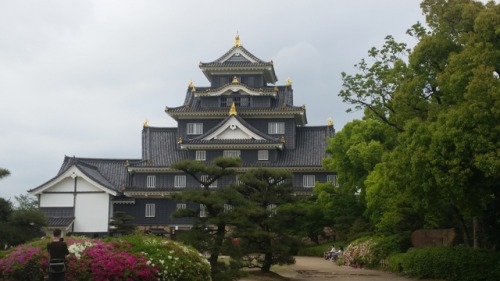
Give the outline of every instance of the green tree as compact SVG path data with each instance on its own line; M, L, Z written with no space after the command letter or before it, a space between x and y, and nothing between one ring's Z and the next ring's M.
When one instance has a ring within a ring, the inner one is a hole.
M212 278L215 280L222 280L221 273L225 268L225 265L218 262L218 260L226 235L227 226L230 221L230 217L225 211L225 206L231 203L233 193L229 188L219 189L209 188L213 183L224 176L230 175L235 173L233 168L240 166L240 160L233 158L225 158L219 157L208 163L192 160L184 160L172 165L171 168L183 171L195 179L203 187L200 189L192 189L175 195L173 198L185 202L192 202L205 207L206 216L199 217L200 209L192 210L193 209L180 210L174 214L177 217L189 217L195 220L195 226L193 230L197 232L196 236L205 242L203 247L209 248L199 250L208 250L210 254L209 260L212 270Z
M355 120L348 123L344 126L342 130L336 133L333 138L328 139L329 144L326 151L331 156L323 160L323 165L330 170L337 172L339 188L344 194L359 194L360 201L364 202L365 187L364 183L368 175L381 160L383 153L392 149L397 143L397 131L383 123L377 120L367 118L364 120Z
M37 210L38 208L38 200L33 196L29 194L22 194L14 197L17 202L17 205L16 210Z
M119 211L117 211L113 213L113 216L110 223L111 233L114 234L116 233L122 235L132 234L136 228L129 222L133 221L134 217L130 215L125 212Z
M43 213L36 208L24 208L18 207L14 208L11 202L0 197L0 243L1 247L16 245L21 244L38 237L42 237L44 234L41 229L46 225L45 217ZM18 206L23 206L19 201ZM16 198L24 198L26 197L20 196Z
M316 199L315 206L322 211L323 225L333 228L335 240L345 241L349 239L349 233L354 224L361 219L365 206L361 199L360 201L359 195L337 186L332 185L332 183L317 183L314 189ZM371 229L368 228L363 231L368 231Z
M9 175L10 175L10 171L6 169L2 168L0 168L0 179L1 179Z
M409 230L419 227L440 227L454 225L462 231L463 242L467 244L496 246L500 245L498 235L500 212L498 206L500 174L500 126L500 78L500 5L492 1L486 4L470 0L424 0L421 5L427 22L428 29L417 23L408 32L420 41L410 53L407 60L393 60L394 56L380 56L384 53L395 54L399 45L391 41L378 51L370 50L370 56L379 55L380 60L371 65L361 64L361 74L344 75L344 87L340 94L345 99L365 110L365 118L375 118L398 130L397 145L385 152L364 181L366 187L368 214L379 230ZM478 233L481 222L484 227L485 233ZM372 110L382 108L377 112Z
M288 263L293 261L294 238L289 235L287 226L295 221L299 215L304 215L291 204L295 199L292 193L291 181L292 175L289 171L260 168L250 170L239 177L240 184L234 186L244 200L234 207L233 213L240 219L235 225L235 234L242 239L243 250L247 253L259 253L263 254L263 258L261 266L261 271L266 272L270 271L271 265L278 264Z

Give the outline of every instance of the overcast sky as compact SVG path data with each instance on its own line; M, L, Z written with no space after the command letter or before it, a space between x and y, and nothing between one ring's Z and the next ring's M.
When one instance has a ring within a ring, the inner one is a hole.
M325 125L329 117L333 118L337 131L349 121L361 117L360 113L345 113L347 107L338 96L341 86L340 72L354 73L353 65L366 57L369 48L381 46L387 34L412 46L417 42L405 34L406 30L418 21L423 22L418 0L402 0L296 1L291 0L145 1L128 0L44 1L0 0L0 166L11 171L11 176L0 180L0 197L14 201L14 197L40 185L55 176L65 155L81 157L130 159L141 157L141 130L145 118L154 127L174 127L177 123L164 112L165 106L181 106L190 79L199 87L210 85L198 67L200 61L209 62L218 58L232 47L235 35L239 34L243 46L260 59L274 62L279 85L285 84L288 77L293 81L294 105L306 105L308 125Z

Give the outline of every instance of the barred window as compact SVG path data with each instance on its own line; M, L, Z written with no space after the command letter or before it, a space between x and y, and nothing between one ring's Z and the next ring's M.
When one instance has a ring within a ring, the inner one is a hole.
M258 160L264 161L265 160L269 160L269 151L267 150L258 150Z
M223 157L226 158L240 158L241 152L240 150L224 150L223 153Z
M186 203L177 203L176 205L176 209L178 210L182 209L186 209L187 207Z
M200 204L200 211L199 216L201 217L205 217L207 216L206 207L204 204Z
M327 175L327 182L331 182L333 186L337 187L339 186L338 179L337 175Z
M186 176L184 175L176 175L174 179L174 187L179 188L181 188L186 187Z
M204 150L197 150L196 153L196 160L201 161L205 161L206 159L206 151Z
M267 210L269 214L269 217L271 217L277 214L276 206L277 208L276 204L270 204L267 206Z
M207 182L208 182L210 178L209 177L208 175L202 175L200 179L201 181L206 183ZM214 182L209 185L209 188L216 188L217 186L217 180L214 181ZM203 183L202 185L201 183L201 187L204 187Z
M145 217L155 217L155 204L146 204L145 207Z
M156 185L156 176L152 175L148 175L147 178L147 188L154 188Z
M283 122L271 122L269 123L268 124L268 134L284 134L285 132L285 123Z
M203 134L203 123L187 123L187 134L190 135L196 135Z
M315 176L313 175L304 175L303 178L303 187L314 187L315 183Z
M233 210L233 206L230 204L224 204L224 212L231 212Z
M244 183L240 180L240 176L238 175L236 175L236 179L235 183L238 185L240 185Z
M250 107L250 98L248 97L221 97L221 104L220 102L221 107L231 107L234 101L235 106L240 107Z

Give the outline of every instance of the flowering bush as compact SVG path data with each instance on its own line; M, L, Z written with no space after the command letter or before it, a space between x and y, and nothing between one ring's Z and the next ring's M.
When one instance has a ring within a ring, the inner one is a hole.
M68 247L70 254L67 259L67 266L66 281L86 281L91 280L95 281L118 280L128 281L137 280L157 280L161 281L180 280L210 280L210 268L208 262L194 250L174 242L156 237L133 235L117 239L113 238L105 241L74 237L67 239ZM51 241L47 239L22 245L6 253L4 257L0 259L0 280L10 281L19 280L44 280L47 276L48 258L46 244Z
M343 255L343 260L344 264L352 266L364 266L372 268L380 266L380 262L386 259L391 255L403 252L408 248L409 242L409 238L404 235L392 235L388 236L377 236L361 238L354 241L347 247Z
M372 249L376 244L372 239L368 239L359 239L354 241L348 245L343 254L343 260L345 265L352 266L358 266L369 265L379 262L374 260L375 258L373 255Z
M198 251L175 242L171 240L164 239L154 236L144 236L136 234L123 237L121 241L126 244L133 245L131 251L141 253L148 260L148 264L158 269L158 280L167 281L173 280L198 281L210 280L210 266L207 260L200 255Z

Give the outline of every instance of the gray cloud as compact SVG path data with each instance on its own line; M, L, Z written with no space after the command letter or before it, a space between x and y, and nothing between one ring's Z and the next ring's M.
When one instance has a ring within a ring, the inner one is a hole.
M1 1L0 9L0 166L11 170L11 176L0 181L0 197L11 198L43 183L55 175L65 154L83 157L140 158L142 122L147 118L152 126L176 126L175 122L164 113L164 107L182 105L189 80L193 80L197 86L207 86L208 82L197 66L200 61L208 62L216 59L231 47L235 34L239 33L244 47L263 60L273 60L281 85L290 77L293 81L296 105L306 105L309 125L324 125L328 117L334 118L337 130L360 114L345 114L346 107L337 95L341 86L340 71L353 72L353 65L366 55L369 47L381 45L385 36L392 33L397 40L415 44L413 40L405 35L406 29L422 19L418 0L405 1L391 0L369 1L292 1L286 0L222 1L52 1Z

